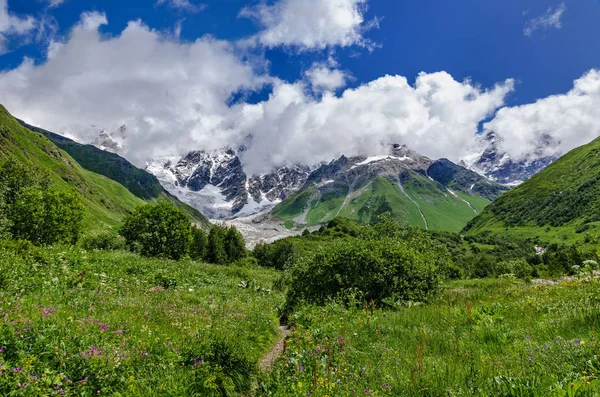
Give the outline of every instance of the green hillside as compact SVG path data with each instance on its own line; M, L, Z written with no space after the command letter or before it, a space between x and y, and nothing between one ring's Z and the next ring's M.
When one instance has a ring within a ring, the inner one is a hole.
M450 191L440 184L415 171L405 171L397 181L383 176L354 185L352 190L348 183L339 180L319 188L312 186L298 192L282 202L272 212L273 217L298 227L312 226L325 223L340 215L362 223L372 223L380 215L389 211L395 220L402 224L408 224L432 230L447 231L460 231L463 226L491 202L486 198L461 191Z
M572 242L589 241L600 232L600 137L590 143L571 151L531 179L501 196L480 215L471 221L464 230L468 235L486 233L526 238L537 238L545 242L558 242L565 241Z
M103 175L85 169L71 155L60 149L43 135L26 128L13 118L5 108L0 105L0 158L11 158L31 164L37 169L48 173L49 177L59 188L72 189L78 192L86 209L84 229L88 231L101 230L114 226L120 223L123 216L138 206L146 203L143 199L133 194L124 186ZM197 222L205 222L205 217L188 207L188 213L192 213ZM167 198L181 206L185 206L165 193L151 200Z
M87 170L104 176L117 182L125 187L136 196L146 201L165 200L182 210L195 222L205 226L209 225L208 220L196 209L182 202L165 190L155 176L144 170L136 167L118 154L102 150L92 145L81 144L55 133L39 128L31 126L19 120L22 125L30 130L44 135L57 146L75 159L80 166Z

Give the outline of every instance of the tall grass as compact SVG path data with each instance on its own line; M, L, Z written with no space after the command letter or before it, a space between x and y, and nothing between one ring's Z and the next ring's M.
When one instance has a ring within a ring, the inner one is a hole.
M0 250L1 283L0 288L0 395L120 395L125 396L190 395L207 396L236 395L251 391L259 359L268 351L277 337L277 308L283 301L283 294L269 290L278 276L274 271L233 267L222 267L186 261L179 262L144 259L126 252L87 252L72 248L45 250L12 248Z
M457 281L448 285L440 299L432 304L401 307L397 311L360 309L348 310L333 301L324 307L308 306L298 311L291 319L294 329L287 343L287 350L276 369L264 379L261 395L294 396L341 396L363 394L386 396L536 396L561 395L600 396L600 387L597 375L600 368L597 331L600 327L600 286L598 282L570 282L555 286L535 286L508 280Z

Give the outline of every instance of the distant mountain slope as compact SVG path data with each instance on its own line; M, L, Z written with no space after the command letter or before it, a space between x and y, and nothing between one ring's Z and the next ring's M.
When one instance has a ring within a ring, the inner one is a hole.
M600 229L600 137L586 145L575 149L551 164L547 168L524 183L501 196L480 215L468 224L464 231L470 234L490 233L512 235L526 237L538 237L547 241L583 240L588 232L598 233Z
M102 175L119 183L125 187L134 195L146 201L161 200L167 200L188 214L193 221L208 226L208 220L196 209L180 201L165 190L155 176L144 170L136 167L118 154L100 149L92 145L81 144L63 136L37 127L31 126L22 121L18 120L22 125L32 131L42 134L72 157L86 170Z
M276 220L284 221L287 225L300 227L322 224L340 215L364 223L371 222L384 212L391 212L393 217L402 224L409 224L432 230L458 231L471 219L483 210L490 202L503 192L505 188L445 159L434 161L418 154L404 146L394 145L389 154L381 156L348 158L344 156L312 172L303 188L285 200L272 210L271 215Z
M60 149L45 136L22 126L4 107L0 104L0 158L10 158L29 163L43 172L47 172L52 181L60 188L73 189L79 193L86 210L85 216L86 230L99 230L119 224L124 215L146 202L120 184L102 175L86 170L70 155Z

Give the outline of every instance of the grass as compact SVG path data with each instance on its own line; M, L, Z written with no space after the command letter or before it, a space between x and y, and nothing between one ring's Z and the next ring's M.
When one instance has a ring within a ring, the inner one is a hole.
M383 396L470 396L474 395L527 396L598 396L600 308L600 280L573 279L554 285L536 285L514 280L490 279L447 282L440 297L428 304L410 304L379 309L357 301L358 308L348 308L332 300L324 306L301 306L288 319L292 331L285 344L285 352L270 373L259 373L257 364L277 341L278 314L285 298L277 287L281 272L254 267L218 266L185 260L180 262L143 258L128 252L114 251L106 252L57 247L42 250L14 244L0 252L0 395L105 395L138 396L171 395L224 396L251 395L278 396L342 396L360 394Z
M187 261L177 262L143 258L127 252L87 252L72 248L56 248L49 250L33 250L23 254L7 250L0 251L0 396L10 394L41 396L62 394L87 396L94 395L220 395L218 390L247 391L257 363L275 341L278 322L277 310L284 297L271 286L278 277L277 272L256 268L223 267Z
M598 332L600 328L600 285L598 281L590 282L569 281L556 286L536 286L519 281L503 280L456 281L448 284L439 300L431 304L399 308L395 311L366 308L348 310L333 302L325 307L307 307L297 312L291 320L294 324L293 331L287 342L287 350L276 369L264 379L263 395L290 396L349 396L359 394L383 396L470 396L474 395L527 396L569 395L596 396L600 394L600 382L597 375L600 368ZM584 389L593 387L595 391L584 393Z

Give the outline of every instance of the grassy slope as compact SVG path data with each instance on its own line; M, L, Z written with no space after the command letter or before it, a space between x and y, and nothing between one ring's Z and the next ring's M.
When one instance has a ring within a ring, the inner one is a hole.
M182 210L194 221L204 226L208 226L209 222L199 211L180 201L175 197L167 193L155 176L144 170L138 168L117 154L99 149L92 145L84 145L62 136L39 128L33 127L21 122L24 126L33 131L45 135L48 139L75 159L80 166L89 171L102 175L119 183L125 187L136 196L147 201L166 200Z
M347 198L348 185L332 189L337 194L321 194L313 187L295 194L275 208L272 213L277 218L287 221L294 220L308 208L305 225L315 225L325 223L339 215L363 223L368 223L376 216L378 203L384 198L391 208L393 217L401 224L408 224L424 228L424 223L417 207L401 190L398 184L384 177L378 177L352 192ZM431 229L443 231L460 231L463 226L477 214L462 200L445 191L440 185L415 172L411 172L406 175L407 181L403 182L406 193L419 204ZM490 202L486 199L460 192L456 192L461 198L471 203L479 212ZM299 227L305 226L298 223Z
M310 395L315 397L365 394L383 396L456 396L597 396L600 391L598 376L598 338L594 330L600 327L599 295L600 283L571 281L559 285L544 287L508 280L479 280L448 283L441 297L431 304L387 310L344 309L335 303L322 307L304 308L294 315L294 332L290 335L287 350L266 385L272 396L291 396ZM596 392L578 393L592 386Z
M19 389L17 384L30 384L26 391L15 395L39 396L60 395L60 388L68 395L173 396L195 395L210 396L210 391L197 391L203 384L217 381L211 378L213 362L199 363L203 359L208 361L212 342L224 342L252 364L257 363L274 344L278 323L277 308L283 301L283 295L277 291L267 292L256 288L271 289L279 273L261 268L249 269L202 264L190 261L180 262L143 258L128 252L84 252L77 248L66 249L56 248L37 253L25 260L0 249L0 267L4 282L0 289L0 349L0 396ZM170 286L167 290L159 287L166 278ZM227 351L221 347L222 360L227 360ZM230 364L235 370L238 363L233 360ZM23 368L22 372L9 370L18 367ZM43 379L36 380L35 375L43 375Z
M587 233L598 234L600 230L600 137L589 144L573 150L552 164L546 169L521 185L504 194L468 225L464 230L469 234L489 233L524 238L538 238L546 242L576 242L584 240Z
M101 175L85 170L71 157L59 149L45 137L22 127L0 104L0 157L6 158L10 157L33 164L38 169L47 171L53 182L62 189L75 189L80 195L86 209L85 224L85 230L99 230L114 226L119 223L123 216L136 207L144 203L144 201L133 195L123 186Z

